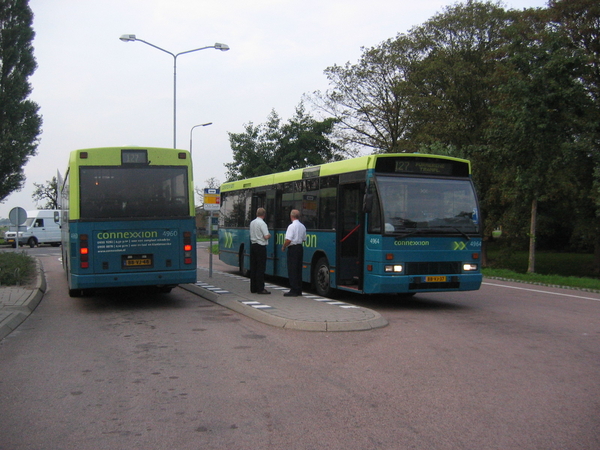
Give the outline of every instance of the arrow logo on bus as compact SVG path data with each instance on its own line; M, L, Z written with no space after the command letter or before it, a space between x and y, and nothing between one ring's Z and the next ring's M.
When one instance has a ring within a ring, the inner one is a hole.
M224 247L227 248L232 248L233 246L233 234L230 232L225 232L225 243Z
M454 243L453 241L453 250L465 250L466 248L466 243L461 241L459 242L455 241Z

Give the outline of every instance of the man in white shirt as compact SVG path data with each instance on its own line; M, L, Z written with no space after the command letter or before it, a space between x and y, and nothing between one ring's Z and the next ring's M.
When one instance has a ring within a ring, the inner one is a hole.
M290 291L284 294L284 296L295 297L302 295L302 273L303 251L303 243L306 239L306 227L299 221L300 215L299 211L294 209L290 214L290 218L292 222L287 229L284 243L282 247L283 252L288 248L287 259L288 276L290 285Z
M250 224L249 232L251 241L250 258L250 289L252 293L263 294L271 294L265 289L264 278L266 268L267 256L267 248L268 240L271 236L264 220L266 213L265 208L257 208L257 216Z

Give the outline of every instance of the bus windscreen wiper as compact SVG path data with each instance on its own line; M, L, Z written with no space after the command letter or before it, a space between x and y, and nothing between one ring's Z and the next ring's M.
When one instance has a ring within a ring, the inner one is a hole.
M431 229L427 228L420 228L418 229L414 229L403 234L401 234L398 232L395 233L396 236L400 238L404 238L418 234L423 234L427 233L431 231Z
M454 230L461 234L462 236L468 240L470 240L470 237L462 230L457 227L453 226L448 226L443 225L433 228L429 229L435 231L437 230L449 228Z
M439 227L426 228L422 228L414 229L403 234L397 232L396 236L400 238L404 238L415 235L420 234L427 234L439 232L444 231L443 229L449 228L454 230L461 234L466 240L472 239L463 231L456 227L450 226L437 226Z

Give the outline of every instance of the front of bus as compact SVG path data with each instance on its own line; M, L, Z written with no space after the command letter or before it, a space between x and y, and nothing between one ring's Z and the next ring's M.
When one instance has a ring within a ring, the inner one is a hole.
M378 156L370 175L366 206L368 217L365 251L364 293L409 293L443 291L462 291L479 289L482 279L480 258L482 247L481 227L478 203L470 173L469 161L430 155L404 155Z

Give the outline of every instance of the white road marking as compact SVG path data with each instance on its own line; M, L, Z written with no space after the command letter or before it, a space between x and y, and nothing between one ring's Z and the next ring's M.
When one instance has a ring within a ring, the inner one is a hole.
M510 286L492 283L484 282L481 284L492 286L508 288L521 290L539 293L569 297L581 299L585 299L595 301L600 301L600 299L596 298L581 296L561 293L557 292L553 292L541 290L525 288L516 286Z

